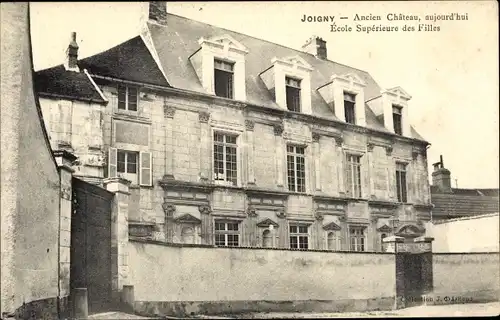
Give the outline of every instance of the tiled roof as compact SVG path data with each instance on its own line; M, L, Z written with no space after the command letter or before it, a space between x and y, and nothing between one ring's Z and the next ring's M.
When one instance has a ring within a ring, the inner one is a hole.
M499 211L499 196L498 198L499 189L463 189L453 188L451 193L441 193L435 186L431 186L431 201L434 206L432 213L434 217L441 217L454 218L468 216L479 215L491 213L495 213Z
M115 78L162 86L169 86L169 85L140 36L137 36L110 49L79 61L78 64L81 70L87 69L89 73ZM79 100L92 101L100 103L105 103L105 102L89 78L84 72L67 71L63 65L58 66L36 72L35 77L35 85L36 89L39 94L47 94Z
M82 69L86 69L92 74L133 81L161 86L169 86L169 85L145 44L140 36L135 37L112 48L79 61L79 65Z
M367 72L327 60L321 60L310 54L246 35L168 13L166 27L148 23L149 30L156 50L169 83L174 87L202 93L206 93L189 59L200 47L198 41L201 37L208 38L215 36L229 35L246 47L249 51L245 58L246 85L247 101L253 104L282 109L277 106L270 93L261 79L260 74L272 65L271 60L275 57L281 58L298 55L314 68L311 75L312 103L313 115L335 120L338 120L328 105L316 89L330 82L333 74L355 73L367 84L365 90L365 101L380 96L381 88ZM366 117L367 127L384 132L388 131L367 105L366 107ZM424 140L412 127L411 133L413 138Z
M81 72L67 71L63 65L59 65L54 67L36 72L34 77L35 89L39 94L46 94L58 96L64 98L88 101L92 101L98 103L104 103L106 102L101 96L89 78L85 73Z

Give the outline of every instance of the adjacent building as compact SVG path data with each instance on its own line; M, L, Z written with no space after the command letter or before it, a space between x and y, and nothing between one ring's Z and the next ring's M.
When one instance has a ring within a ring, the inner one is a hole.
M75 33L71 37L65 62L58 66L37 72L35 80L52 149L72 151L78 158L74 165L75 176L99 185L104 178L120 176L130 181L129 235L174 243L328 250L381 251L381 239L391 234L400 235L410 239L424 234L423 223L431 219L431 206L426 153L429 143L418 134L409 122L408 110L413 107L410 95L400 87L383 90L367 72L328 60L326 42L318 37L309 38L300 51L168 13L165 2L150 2L142 32L135 37L108 50L84 59L78 59L78 46Z

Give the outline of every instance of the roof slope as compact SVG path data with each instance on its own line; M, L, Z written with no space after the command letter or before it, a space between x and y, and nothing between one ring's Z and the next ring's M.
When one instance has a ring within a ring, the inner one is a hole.
M35 73L34 78L35 90L40 94L47 94L59 96L62 98L66 98L104 103L106 102L101 96L89 78L85 73L81 72L67 71L62 64L57 66L39 71Z
M139 82L149 84L164 86L169 86L169 85L145 44L140 35L107 50L79 61L79 65L82 69L86 69L92 74Z
M431 201L434 205L433 212L433 216L439 216L453 218L494 213L499 212L499 189L466 189L452 188L451 193L446 193L440 192L436 186L431 186Z
M227 34L250 50L245 58L247 101L253 104L279 108L276 104L260 77L260 73L271 67L271 60L275 57L279 58L298 55L314 68L311 75L312 101L312 107L313 115L334 120L338 120L328 105L316 89L330 82L333 74L356 73L367 85L365 89L365 101L380 96L381 88L367 72L327 60L318 59L310 54L246 35L168 13L166 27L148 23L148 27L163 68L172 86L178 88L197 92L206 93L189 59L200 47L198 41L201 37L208 38ZM367 127L381 131L389 132L377 118L370 108L366 106L366 115ZM425 140L412 128L412 137L421 140Z

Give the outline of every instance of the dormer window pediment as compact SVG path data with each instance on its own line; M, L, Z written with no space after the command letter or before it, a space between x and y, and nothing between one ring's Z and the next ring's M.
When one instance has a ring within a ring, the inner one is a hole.
M299 55L280 58L274 57L271 61L271 67L260 74L260 76L269 91L273 94L277 105L286 110L308 114L312 114L311 105L311 76L310 74L313 69L311 65L301 57Z
M331 80L332 81L317 89L340 121L361 126L366 126L365 108L364 89L366 85L365 81L358 75L355 73L338 74L332 75Z
M246 100L246 87L245 80L246 76L245 65L245 56L249 50L242 44L228 34L207 38L201 37L198 42L202 47L191 56L190 60L199 78L202 85L207 93L226 98L244 101ZM228 66L231 66L229 71Z
M408 101L413 97L400 87L393 88L381 91L381 95L369 102L369 105L374 112L376 116L382 116L384 120L384 125L390 132L407 137L411 137L408 113Z

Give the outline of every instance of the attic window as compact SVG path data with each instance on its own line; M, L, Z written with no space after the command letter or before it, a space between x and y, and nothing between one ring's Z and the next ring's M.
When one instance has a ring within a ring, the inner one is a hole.
M394 132L399 135L402 135L402 107L393 105L392 109L393 117Z
M354 124L356 123L355 110L355 94L344 92L344 105L345 121L348 123Z
M214 72L215 92L216 96L232 99L233 98L234 72L234 63L232 63L220 60L214 60Z
M286 99L287 109L291 111L298 112L300 112L301 108L300 100L301 98L301 81L297 79L296 79L288 77L285 78L286 88Z

